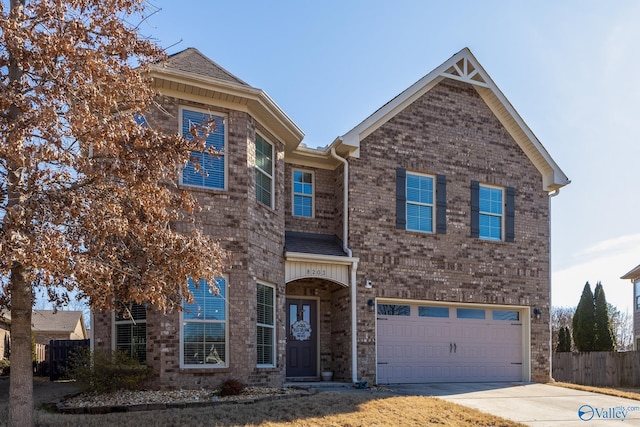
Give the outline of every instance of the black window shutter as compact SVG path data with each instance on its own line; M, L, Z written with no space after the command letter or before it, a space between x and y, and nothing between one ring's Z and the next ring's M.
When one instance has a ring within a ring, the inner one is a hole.
M515 242L515 188L511 187L507 187L506 189L505 230L505 242Z
M471 181L471 237L479 237L480 232L479 227L479 190L480 186L478 181Z
M406 229L406 169L402 168L397 168L396 173L396 228L401 229Z
M446 189L446 175L437 175L436 180L436 233L441 234L446 234L446 210L447 206Z

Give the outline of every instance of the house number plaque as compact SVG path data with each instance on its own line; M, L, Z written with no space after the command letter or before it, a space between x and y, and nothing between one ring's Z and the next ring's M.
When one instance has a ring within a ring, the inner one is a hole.
M310 339L311 333L311 328L310 323L303 320L299 320L291 324L291 336L297 341L306 341Z
M322 277L327 276L327 271L323 269L307 269L306 272L307 275L312 276L318 277L318 276Z

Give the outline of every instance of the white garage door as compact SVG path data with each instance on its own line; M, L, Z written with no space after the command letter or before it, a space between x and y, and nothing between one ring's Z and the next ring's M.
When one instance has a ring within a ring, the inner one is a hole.
M465 307L452 307L424 304L401 304L384 302L377 304L377 382L382 384L397 383L444 382L523 381L522 313L518 310Z

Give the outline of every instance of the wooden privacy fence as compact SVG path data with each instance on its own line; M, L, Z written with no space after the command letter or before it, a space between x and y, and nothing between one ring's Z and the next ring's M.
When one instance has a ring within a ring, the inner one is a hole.
M640 351L629 351L627 352L591 352L571 353L567 352L553 353L552 362L552 377L557 381L593 386L607 386L618 387L622 386L633 387L640 387Z
M47 353L48 349L46 345L44 344L40 344L36 343L35 346L36 362L40 363L41 362L45 361L47 357Z

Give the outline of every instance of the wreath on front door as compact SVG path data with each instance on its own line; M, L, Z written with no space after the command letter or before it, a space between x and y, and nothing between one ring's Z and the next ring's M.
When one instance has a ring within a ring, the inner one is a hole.
M290 333L294 340L299 341L306 341L310 339L312 329L310 323L303 320L299 320L291 324L291 329Z

